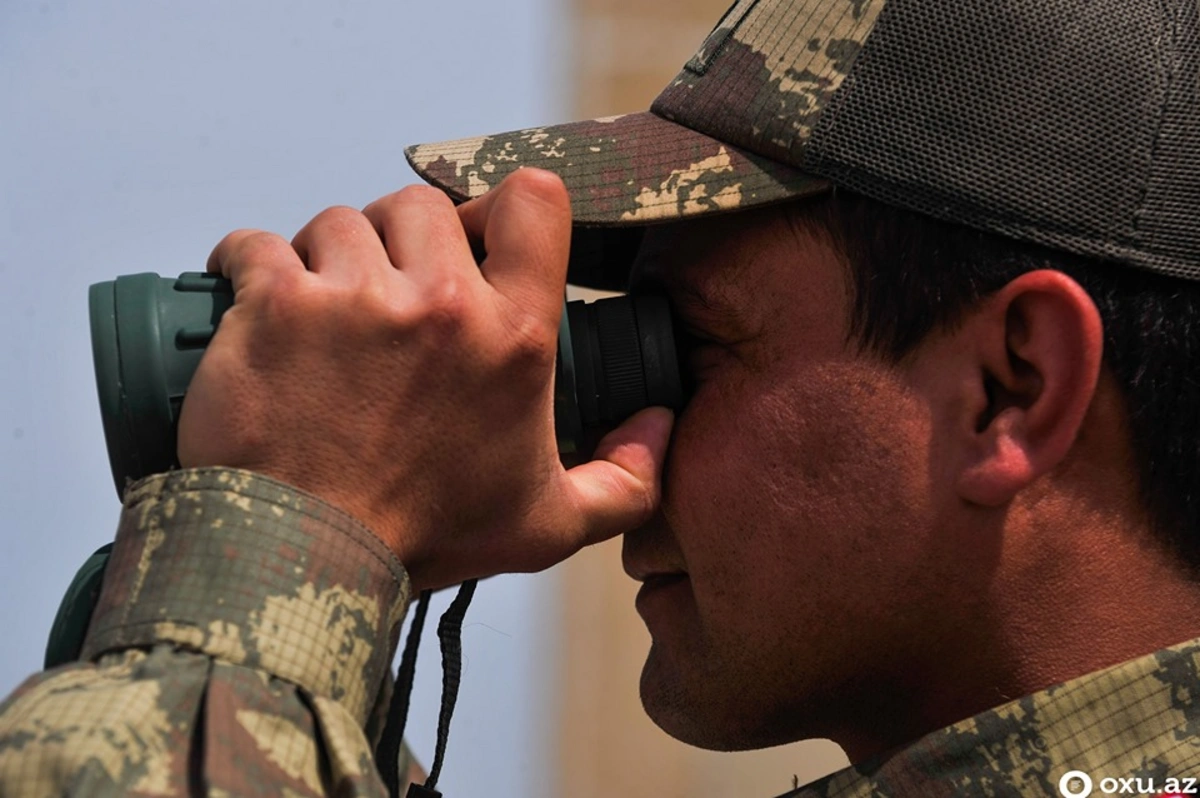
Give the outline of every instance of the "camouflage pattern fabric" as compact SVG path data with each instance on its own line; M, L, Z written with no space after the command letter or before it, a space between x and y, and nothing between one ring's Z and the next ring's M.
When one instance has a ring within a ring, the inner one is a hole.
M492 136L408 148L405 153L416 172L460 201L481 196L518 168L529 165L559 173L569 190L574 222L589 225L640 224L668 221L704 212L733 210L827 191L828 184L782 164L778 164L665 121L647 112L544 128L537 128Z
M1155 795L1200 794L1200 640L1194 640L1065 683L1009 703L933 733L883 761L855 765L780 798L883 798L887 796L920 796L924 798L1086 795L1085 782L1069 777L1065 784L1059 785L1073 770L1085 774L1092 784L1090 794Z
M580 225L615 226L665 222L699 214L736 210L827 192L831 183L801 170L807 155L802 151L822 111L829 106L879 17L884 0L738 0L647 112L407 148L407 159L421 177L461 200L480 196L521 166L539 167L560 174L571 195L574 221Z
M32 676L0 706L0 795L385 796L371 754L390 689L388 670L411 589L403 568L377 538L348 515L266 477L225 469L198 469L151 477L129 490L101 600L85 642L84 661ZM849 798L891 796L1056 796L1065 775L1077 770L1125 795L1194 790L1200 769L1200 643L1199 639L1050 688L929 735L884 761L859 764L787 794L787 798Z
M367 529L336 508L265 477L227 469L197 469L150 477L128 491L103 591L84 645L83 661L30 677L0 708L0 795L174 795L245 796L386 795L371 755L390 690L389 669L411 588L399 560Z

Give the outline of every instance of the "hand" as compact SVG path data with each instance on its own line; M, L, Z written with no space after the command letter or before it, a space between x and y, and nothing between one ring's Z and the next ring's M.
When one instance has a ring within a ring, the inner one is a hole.
M553 375L570 237L570 203L560 179L547 172L523 168L486 195L458 207L432 187L409 187L357 211L335 207L318 214L291 242L262 231L240 230L220 241L207 266L231 280L236 295L198 369L181 410L178 453L183 466L225 465L257 471L304 489L353 514L389 545L408 569L417 591L504 572L531 571L554 565L582 547L636 527L653 515L659 500L659 483L672 417L664 408L648 408L605 437L591 462L566 470L558 459L553 426ZM488 253L477 267L472 249Z

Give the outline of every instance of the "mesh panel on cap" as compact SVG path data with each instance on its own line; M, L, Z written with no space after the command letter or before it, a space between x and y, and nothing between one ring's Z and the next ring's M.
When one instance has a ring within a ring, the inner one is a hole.
M800 154L805 168L879 200L955 222L1093 256L1118 259L1179 276L1200 277L1200 247L1196 204L1200 135L1197 131L1195 0L1157 3L1122 0L957 0L953 2L890 0L844 83L825 110Z
M1200 266L1197 255L1200 251L1200 6L1193 1L1177 5L1168 21L1169 33L1175 44L1174 51L1166 54L1163 65L1170 80L1145 202L1138 225L1145 233L1152 249L1166 253L1175 253L1191 263L1178 267L1167 261L1160 270L1180 276L1200 277Z
M837 90L875 23L884 0L744 0L735 6L677 78L655 100L651 110L664 117L751 152L794 165L800 161L793 153L808 139L813 124Z

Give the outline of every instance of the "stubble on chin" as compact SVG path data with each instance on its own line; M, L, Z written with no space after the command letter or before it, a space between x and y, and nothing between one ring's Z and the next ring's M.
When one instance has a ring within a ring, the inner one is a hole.
M738 710L739 687L712 675L682 670L683 664L666 654L661 644L652 642L640 679L640 697L645 712L656 725L674 739L692 746L712 751L740 751L759 747L755 735L748 729L744 709Z

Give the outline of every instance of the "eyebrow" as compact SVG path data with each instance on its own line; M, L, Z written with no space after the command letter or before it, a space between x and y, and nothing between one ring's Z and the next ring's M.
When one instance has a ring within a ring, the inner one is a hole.
M727 308L721 306L717 303L707 294L692 284L683 283L674 285L668 292L672 299L687 307L700 309L715 314L725 315L729 312Z
M691 283L685 282L673 283L669 288L659 285L670 298L673 306L685 316L684 321L694 320L703 325L712 324L718 327L728 327L741 324L744 320L743 314L737 311L734 306Z
M715 324L731 324L743 322L743 314L738 312L731 304L714 296L712 292L704 290L691 281L677 279L664 279L661 273L652 272L632 278L627 288L627 293L659 293L668 297L673 308L695 318L699 322L711 322Z

